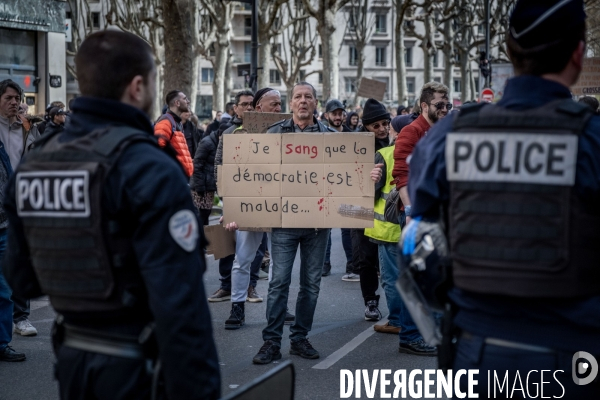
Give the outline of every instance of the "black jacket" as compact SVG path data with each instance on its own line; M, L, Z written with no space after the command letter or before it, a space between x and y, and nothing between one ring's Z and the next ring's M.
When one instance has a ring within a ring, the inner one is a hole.
M214 131L218 131L220 125L220 121L219 121L215 119L206 127L206 129L203 135L203 136L207 136L211 134Z
M214 173L215 158L219 141L218 131L213 131L211 134L203 138L199 144L193 160L194 170L190 183L191 189L197 192L212 192L217 191Z
M272 125L268 128L267 133L291 133L295 132L294 124L293 119L288 119L276 123ZM313 117L313 124L310 129L305 130L305 132L338 132L326 126L319 121Z
M60 133L64 131L65 127L64 125L55 124L54 122L50 121L45 125L44 135L51 135L55 133Z

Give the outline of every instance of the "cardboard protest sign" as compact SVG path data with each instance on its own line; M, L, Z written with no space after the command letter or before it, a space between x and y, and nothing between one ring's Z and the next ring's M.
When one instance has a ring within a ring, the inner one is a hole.
M363 77L360 82L357 94L359 96L367 98L372 98L379 101L383 101L387 85L387 83L376 80Z
M582 96L588 95L593 96L600 94L600 57L594 57L592 58L584 58L583 67L582 71L576 84L571 88L573 95Z
M204 226L204 233L206 238L209 243L206 250L206 254L212 254L215 260L223 258L235 253L235 232L227 231L221 224L217 225Z
M225 135L223 144L224 164L218 170L219 192L224 198L224 223L235 222L240 226L255 228L277 227L312 228L340 227L349 228L373 227L374 185L370 178L375 150L374 136L370 133L361 134L351 133L288 133L284 134L269 134ZM280 151L278 158L274 151Z
M244 129L246 129L248 133L262 133L266 132L269 126L275 123L283 120L292 118L292 114L274 113L270 113L254 112L244 111L243 123Z

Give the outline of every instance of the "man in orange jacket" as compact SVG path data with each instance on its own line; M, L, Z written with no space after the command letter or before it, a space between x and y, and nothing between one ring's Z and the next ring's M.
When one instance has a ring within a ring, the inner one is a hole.
M190 177L193 172L193 162L186 141L181 122L181 114L189 111L190 101L184 93L178 90L171 90L166 97L166 103L168 107L168 111L158 119L154 127L154 134L159 137L159 145L164 148L168 141L176 151L178 161L180 162L187 176Z

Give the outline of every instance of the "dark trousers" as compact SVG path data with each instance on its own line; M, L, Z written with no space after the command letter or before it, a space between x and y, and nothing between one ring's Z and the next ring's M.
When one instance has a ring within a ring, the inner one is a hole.
M346 259L346 273L353 273L354 271L352 260L352 249L351 228L341 228L341 233L342 245L345 253ZM325 262L330 264L331 246L331 233L330 233L327 247L326 249Z
M147 372L145 360L135 360L86 352L61 346L57 359L57 377L59 384L60 400L85 400L89 399L106 400L126 400L149 399L151 392L152 376Z
M210 215L212 212L212 210L200 209L199 208L200 218L203 223L204 226L209 225L209 219Z
M221 289L227 291L231 292L231 273L235 257L235 253L219 260L219 270L221 285ZM250 274L250 286L256 287L258 279L258 275L267 247L267 234L264 233L262 241L256 253L256 255L251 265Z
M558 398L570 400L589 399L598 398L600 391L600 379L598 378L592 383L580 386L575 384L572 378L572 358L575 352L554 352L544 353L487 344L482 337L475 336L462 336L458 340L456 357L454 363L454 371L461 369L478 369L479 373L475 378L478 382L475 388L474 392L479 394L479 398L515 399L530 398L541 398L540 384L543 380L543 398ZM461 391L466 393L468 385L466 376L462 376L460 383ZM508 385L504 384L504 391L499 390L508 371ZM517 375L518 371L526 397L523 396ZM488 370L490 375L489 396L488 395ZM515 382L517 390L510 394ZM545 369L543 377L540 372ZM596 359L600 359L599 355L595 355ZM555 372L560 370L565 372Z
M30 299L25 299L19 296L15 296L13 292L12 298L14 311L13 309L13 321L16 323L20 321L24 320L28 318L30 314Z
M378 272L379 264L378 245L372 242L364 234L364 229L352 229L352 251L354 268L360 276L360 284L362 293L365 303L371 300L377 300L380 298L376 294L379 285Z

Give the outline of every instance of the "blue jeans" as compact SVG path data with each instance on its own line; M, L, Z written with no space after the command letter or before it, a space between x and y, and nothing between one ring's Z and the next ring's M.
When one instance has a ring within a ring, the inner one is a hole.
M352 261L352 249L351 228L341 228L341 234L342 244L346 257L347 262L346 265L346 273L350 273L353 272ZM331 234L330 232L327 246L325 258L325 263L330 263L331 247Z
M12 341L13 325L13 304L11 297L12 292L3 275L2 269L0 266L0 350L2 350ZM0 262L1 262L6 248L7 236L7 229L0 229Z
M321 276L330 229L276 228L271 232L271 257L273 264L269 285L266 314L268 325L263 331L263 340L271 340L280 344L282 338L292 272L295 257L300 244L300 287L296 305L296 316L294 324L290 328L290 339L294 341L306 338L311 328L320 288Z
M395 286L399 274L397 263L397 243L378 244L380 266L381 270L381 284L384 290L388 307L390 325L398 327L401 327L399 338L401 343L411 343L422 339L422 337L401 297Z
M219 271L221 284L220 289L231 292L232 288L231 281L231 276L235 255L235 253L219 260ZM250 272L250 286L255 287L259 278L258 274L262 263L265 251L267 247L267 237L265 233L262 242L256 253L255 257L251 265Z

